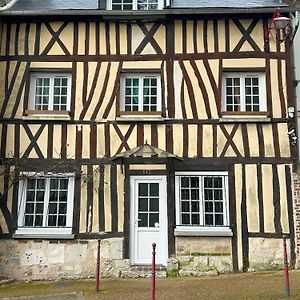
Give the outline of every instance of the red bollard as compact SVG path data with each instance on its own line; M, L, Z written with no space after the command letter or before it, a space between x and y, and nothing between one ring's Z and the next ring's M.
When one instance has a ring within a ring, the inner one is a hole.
M156 250L155 252L156 248L156 243L153 243L152 246L153 251L152 254L152 283L151 296L151 300L155 300L155 295L156 283L155 279L156 281L155 275L156 277L156 264L155 260Z
M99 289L100 281L99 282L100 274L100 240L98 240L97 253L97 258L96 273L96 290L98 293Z
M289 279L288 262L287 251L286 242L286 238L284 235L283 239L284 257L284 268L285 286L285 296L288 297L290 296L290 290Z

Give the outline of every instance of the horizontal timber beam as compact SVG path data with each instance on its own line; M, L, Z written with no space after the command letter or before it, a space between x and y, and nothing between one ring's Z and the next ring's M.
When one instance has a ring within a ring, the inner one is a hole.
M177 60L190 60L213 59L234 59L257 58L282 59L286 59L287 54L283 52L267 52L246 51L244 52L239 52L235 53L227 52L196 53L174 54L157 54L135 55L128 54L122 55L22 55L0 56L0 61L13 61L36 62L89 62L96 61L94 62L103 61L113 62L130 61L159 61L172 59Z

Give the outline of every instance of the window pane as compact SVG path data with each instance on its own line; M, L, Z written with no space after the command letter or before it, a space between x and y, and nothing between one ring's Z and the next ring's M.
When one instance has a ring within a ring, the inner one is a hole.
M155 227L155 223L158 223L159 221L159 214L157 213L150 213L149 216L149 227Z
M190 202L184 201L182 201L181 204L181 211L184 212L190 212Z
M49 215L48 218L48 226L52 227L56 227L57 221L57 215Z
M60 203L59 212L60 216L61 215L63 214L64 216L67 212L67 203Z
M144 78L143 83L143 110L146 111L156 111L157 109L157 78Z
M159 198L150 198L150 212L158 212L159 210Z
M223 215L221 214L216 214L215 217L215 225L219 225L219 226L223 225Z
M61 215L59 216L58 217L58 226L61 227L66 226L66 216L65 215Z
M157 10L158 8L158 0L138 0L138 10Z
M138 223L138 227L148 227L148 214L146 213L139 213L138 216L139 220Z
M191 202L192 204L192 212L199 212L199 201L193 201Z
M213 215L211 214L205 214L205 225L214 225L213 222Z
M148 198L143 198L139 197L139 203L138 207L139 211L148 212Z
M236 77L235 77L226 78L226 82L225 91L226 93L224 99L225 97L225 110L228 111L239 111L241 102L240 95L241 95L240 90L240 78Z
M183 213L182 216L182 225L190 225L191 224L190 221L190 214L187 214Z
M148 184L146 183L139 183L139 196L148 196Z
M200 218L198 214L192 214L192 225L199 225L200 223Z
M57 212L57 203L50 203L49 205L49 209L48 213L51 214L56 214Z
M36 215L35 218L35 222L34 226L39 227L43 226L42 225L43 219L43 215Z
M35 103L34 105L36 110L48 110L49 97L50 93L50 78L46 78L42 77L40 78L36 78L35 81L35 94L34 99Z
M112 0L112 9L115 10L132 10L133 8L133 0Z
M32 227L33 225L33 215L29 214L31 215L26 214L25 217L25 221L24 226L28 227Z
M155 197L159 196L159 183L150 183L150 196Z

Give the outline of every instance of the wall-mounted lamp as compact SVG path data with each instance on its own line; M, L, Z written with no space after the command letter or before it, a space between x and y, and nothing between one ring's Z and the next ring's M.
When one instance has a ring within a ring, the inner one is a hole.
M274 39L275 41L280 42L284 42L289 35L291 27L291 25L290 27L291 19L287 17L281 16L280 11L278 8L275 11L270 23L265 26L264 31L265 42L269 44L269 40L270 34Z
M288 115L291 119L292 118L294 117L295 109L294 107L288 107Z

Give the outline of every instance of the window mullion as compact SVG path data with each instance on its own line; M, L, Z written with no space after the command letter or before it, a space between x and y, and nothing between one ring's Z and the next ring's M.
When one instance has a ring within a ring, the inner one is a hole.
M27 180L24 180L23 184L22 185L21 197L20 212L22 212L23 218L24 219L20 221L21 226L25 226L25 213L27 197Z
M45 178L45 188L44 201L43 218L43 227L47 227L48 211L49 204L50 186L50 178Z
M137 4L138 0L133 0L133 10L137 10Z
M139 111L143 111L143 85L144 79L145 78L141 77L139 79Z
M49 96L49 100L48 107L49 105L49 110L53 110L54 94L54 76L51 76L50 79Z
M245 76L241 76L241 111L246 111L245 98L245 81L246 77Z
M199 201L200 219L200 226L204 226L205 211L204 208L204 189L203 180L203 176L199 176Z
M222 177L223 189L223 213L224 217L223 222L223 226L228 226L229 224L229 200L226 196L228 195L227 189L228 183L228 178L224 176Z

